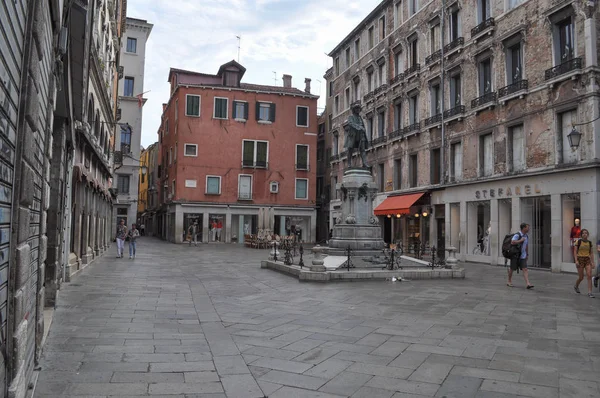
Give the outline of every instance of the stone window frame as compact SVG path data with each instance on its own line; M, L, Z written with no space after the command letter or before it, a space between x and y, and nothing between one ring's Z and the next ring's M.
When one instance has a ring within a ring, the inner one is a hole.
M506 86L526 79L525 68L526 64L525 59L525 35L523 31L519 30L502 40L502 44L505 60L504 64L505 70L505 84ZM510 52L513 47L519 43L520 48L520 55L521 59L520 66L520 79L514 81L514 76L508 73L512 71L512 55Z
M477 174L479 178L492 177L494 174L494 144L494 130L486 130L479 133L477 137L479 142L477 143L478 149L478 157L477 155L478 163L478 167ZM490 174L488 175L485 174L485 160L484 145L483 145L485 137L489 135L491 138L491 161L492 169Z
M520 119L506 124L505 128L506 148L506 168L507 172L512 173L527 170L527 160L526 153L525 149L527 145L525 125L525 119ZM514 131L513 129L520 126L522 127L523 141L523 161L524 163L522 168L515 170L514 157L514 141L513 136Z
M436 76L429 80L428 84L429 90L429 117L435 116L442 113L443 111L442 85L441 87L442 82L440 76ZM439 105L439 112L434 113L433 93L434 95L433 89L436 85L439 91L439 99L438 97Z

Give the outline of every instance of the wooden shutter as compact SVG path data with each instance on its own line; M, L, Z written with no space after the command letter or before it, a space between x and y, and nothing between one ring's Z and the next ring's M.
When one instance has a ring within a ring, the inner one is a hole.
M256 102L256 120L259 121L260 119L260 102Z
M274 103L271 104L270 115L270 121L273 122L275 121L275 117L276 107Z
M249 113L248 111L249 105L248 103L244 103L244 119L247 120L248 120L248 115L249 117L248 113Z

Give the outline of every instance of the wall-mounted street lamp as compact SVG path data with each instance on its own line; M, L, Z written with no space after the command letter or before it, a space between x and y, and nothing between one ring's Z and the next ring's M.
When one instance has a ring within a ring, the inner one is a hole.
M580 144L582 135L575 127L584 125L589 124L599 119L600 119L600 115L594 119L590 121L582 123L572 125L572 130L567 136L569 143L570 146L573 151L577 150Z

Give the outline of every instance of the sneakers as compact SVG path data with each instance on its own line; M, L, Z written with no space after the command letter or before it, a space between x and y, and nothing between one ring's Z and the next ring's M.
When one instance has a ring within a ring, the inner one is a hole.
M580 291L578 287L576 286L574 286L574 289L576 293L580 294Z
M591 298L595 298L595 296L590 292L589 294L588 292L588 297Z

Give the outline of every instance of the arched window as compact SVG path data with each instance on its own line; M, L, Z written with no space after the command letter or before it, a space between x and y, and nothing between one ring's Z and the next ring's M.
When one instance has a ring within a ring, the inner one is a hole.
M98 137L100 133L100 120L98 110L96 113L96 117L94 125L94 136Z
M91 95L88 103L87 120L87 121L91 128L93 125L93 119L94 103L93 98Z

